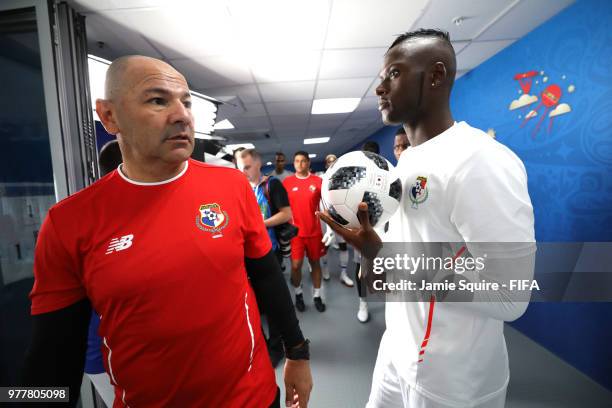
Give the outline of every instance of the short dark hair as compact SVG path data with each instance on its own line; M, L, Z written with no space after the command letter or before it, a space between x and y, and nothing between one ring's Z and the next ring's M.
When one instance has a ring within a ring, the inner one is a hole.
M304 156L309 162L310 160L309 154L305 151L301 150L294 153L294 159L295 161L295 157L299 155Z
M118 141L115 139L105 143L100 150L98 160L100 171L100 176L102 177L116 169L123 161Z
M369 140L364 143L361 150L370 152L378 154L380 153L380 148L378 143L374 141Z
M406 132L403 126L400 126L397 130L395 135L400 135L404 134L405 136Z
M285 157L285 154L282 152L279 151L274 154L277 156L281 156Z
M387 52L397 45L407 40L414 38L437 38L446 42L450 46L452 47L449 32L437 29L427 29L421 28L416 30L404 33L400 35L396 38L388 49Z
M445 59L449 59L445 63L445 67L447 71L449 87L448 85L449 93L454 83L457 68L455 51L450 39L449 33L445 31L437 29L425 29L421 28L413 31L407 32L398 36L393 42L386 52L389 53L392 48L406 41L416 38L430 38L439 40L447 50L448 54Z

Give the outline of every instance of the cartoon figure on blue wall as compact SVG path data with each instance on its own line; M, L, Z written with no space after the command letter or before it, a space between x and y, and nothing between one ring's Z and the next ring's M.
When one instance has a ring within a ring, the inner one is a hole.
M526 123L539 114L538 112L542 106L544 107L539 120L532 132L532 138L535 138L545 117L548 113L549 123L546 133L551 133L553 118L571 111L570 105L566 103L559 103L563 93L561 87L556 84L550 84L540 93L541 102L533 109L526 113L520 127L524 127ZM508 110L513 110L526 107L533 104L539 100L538 96L529 94L535 77L540 75L544 75L544 71L539 72L533 70L517 74L513 78L518 81L521 88L518 92L523 94L517 99L512 101ZM568 93L573 92L575 88L573 84L568 87ZM541 81L546 84L548 77L544 76ZM534 84L538 84L540 80L536 80ZM523 115L519 115L520 120ZM561 78L565 79L565 75Z

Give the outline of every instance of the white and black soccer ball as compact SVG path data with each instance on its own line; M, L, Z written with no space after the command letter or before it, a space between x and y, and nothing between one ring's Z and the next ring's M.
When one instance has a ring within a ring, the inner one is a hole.
M394 168L389 161L377 154L363 151L352 151L338 158L323 176L322 191L322 200L324 206L334 220L345 227L356 228L360 226L357 216L359 202L367 202L370 221L373 227L382 227L398 209L402 194L401 181L394 174Z

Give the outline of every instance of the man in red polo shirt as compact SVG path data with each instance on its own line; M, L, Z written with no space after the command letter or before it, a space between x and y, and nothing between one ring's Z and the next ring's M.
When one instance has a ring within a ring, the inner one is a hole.
M321 285L321 268L319 260L325 254L325 248L322 242L322 231L320 221L315 214L318 210L321 197L321 191L322 179L309 171L310 165L310 159L308 153L304 151L298 151L294 155L295 174L284 179L283 184L288 194L295 224L299 229L298 236L291 241L291 257L292 263L291 282L294 288L295 296L295 306L298 311L305 311L305 305L303 297L301 269L303 264L303 260L305 253L310 263L313 288L313 302L318 312L324 312L326 307L322 300L320 291Z
M124 161L122 166L91 186L51 207L39 235L35 257L35 283L32 291L33 337L25 366L23 385L70 386L70 401L75 405L82 375L88 321L92 306L99 315L105 367L115 388L115 407L207 407L280 406L279 393L260 328L258 305L278 325L286 349L285 382L288 405L306 407L312 383L308 361L308 341L303 338L291 302L291 298L271 248L271 244L249 184L237 170L208 165L189 159L193 150L194 132L190 93L185 78L165 62L146 57L133 56L116 59L107 72L105 99L97 101L96 109L106 129L117 136Z

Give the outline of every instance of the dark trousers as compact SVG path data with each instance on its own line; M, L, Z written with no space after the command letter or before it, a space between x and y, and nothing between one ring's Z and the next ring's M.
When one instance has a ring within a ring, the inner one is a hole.
M276 326L268 318L268 329L269 335L267 341L269 348L277 350L283 350L283 345L282 345L280 332ZM282 255L278 249L273 253L275 253L276 258L281 266L283 259Z

